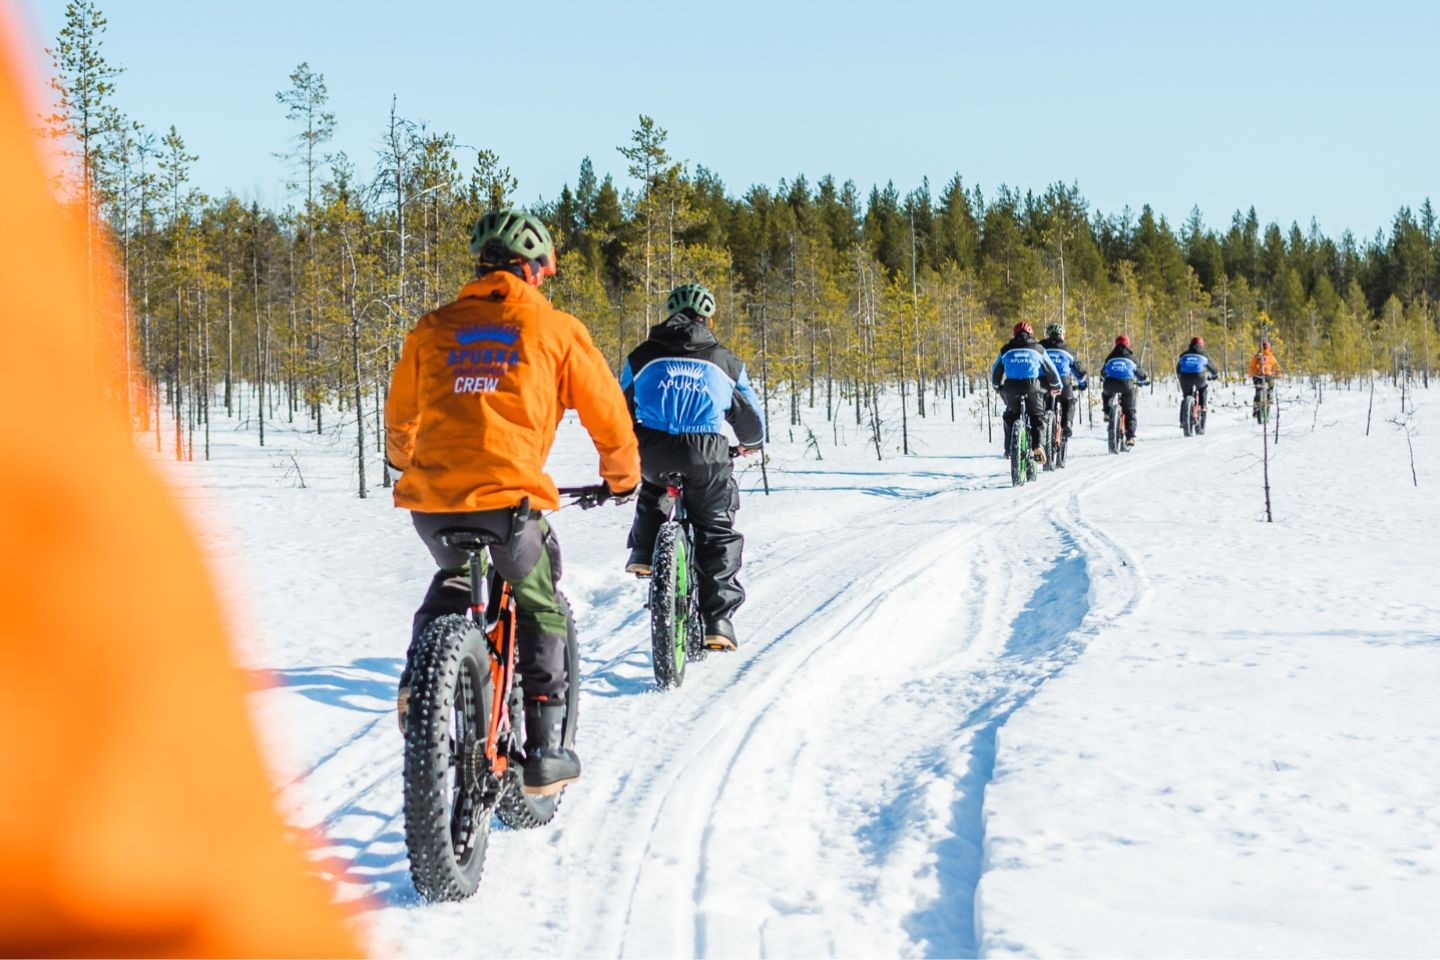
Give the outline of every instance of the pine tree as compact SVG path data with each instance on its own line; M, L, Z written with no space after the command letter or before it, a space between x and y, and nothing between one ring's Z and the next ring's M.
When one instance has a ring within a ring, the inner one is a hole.
M123 68L110 65L102 53L103 37L109 23L92 0L70 0L65 7L64 23L54 47L45 49L55 68L50 85L57 95L57 112L47 118L52 134L72 141L79 164L79 191L86 218L87 235L94 235L95 191L104 157L102 139L120 124L119 115L110 103L114 90L113 79L123 73ZM89 277L93 286L93 243Z
M662 182L672 162L664 147L668 134L649 117L641 114L638 127L632 132L630 145L616 148L628 162L627 173L641 184L636 207L642 222L642 250L639 294L644 304L644 322L646 330L653 324L653 308L658 292L655 283L655 266L656 228L661 212L659 195ZM625 340L623 325L620 332L621 342Z
M326 110L329 98L323 75L313 72L307 62L301 62L290 75L291 87L275 94L276 102L286 108L286 118L299 126L292 151L281 155L302 172L305 191L304 216L307 260L304 278L307 327L307 389L317 433L323 432L323 392L315 375L319 362L320 343L316 329L319 291L316 277L315 222L315 204L316 172L325 157L317 151L334 136L335 116ZM298 188L299 180L286 185L292 190Z

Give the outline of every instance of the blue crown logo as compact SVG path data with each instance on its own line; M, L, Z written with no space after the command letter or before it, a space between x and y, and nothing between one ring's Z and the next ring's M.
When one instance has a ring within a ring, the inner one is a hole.
M519 337L519 330L515 328L494 326L466 326L457 331L456 336L457 343L464 346L486 341L503 343L508 346L513 344Z

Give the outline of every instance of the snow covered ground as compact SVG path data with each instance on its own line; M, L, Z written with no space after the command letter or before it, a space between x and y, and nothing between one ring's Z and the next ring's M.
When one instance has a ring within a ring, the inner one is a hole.
M773 432L768 499L752 462L742 476L748 603L737 619L741 651L697 665L681 690L659 694L651 681L643 585L621 573L628 509L565 510L555 516L584 657L581 779L548 829L494 832L481 890L465 904L422 904L407 878L393 694L412 612L430 576L430 558L384 490L354 498L350 438L273 428L266 449L236 424L216 422L214 461L166 468L181 482L242 629L242 657L255 672L254 704L290 820L324 834L320 868L335 876L373 950L411 955L687 956L692 955L1437 956L1440 943L1440 568L1439 447L1425 428L1440 406L1422 390L1414 419L1420 488L1412 486L1397 396L1382 391L1367 439L1365 393L1327 390L1318 411L1309 388L1288 387L1273 472L1276 523L1263 524L1258 435L1239 390L1226 390L1204 438L1182 439L1165 386L1141 399L1141 445L1122 457L1106 455L1098 421L1079 430L1068 467L1016 492L973 401L909 423L915 454L878 460L848 409L833 429L820 410L805 411L823 459L780 422ZM595 458L577 424L566 420L550 471L562 484L592 481Z

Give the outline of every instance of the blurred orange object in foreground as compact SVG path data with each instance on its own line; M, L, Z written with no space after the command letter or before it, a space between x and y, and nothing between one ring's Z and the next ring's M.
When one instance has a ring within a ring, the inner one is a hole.
M284 838L243 703L244 690L198 549L163 486L135 450L116 406L122 389L107 351L125 348L100 319L117 311L87 309L85 239L54 198L43 173L14 52L20 48L9 6L0 2L0 353L0 406L7 423L0 451L0 828L0 955L357 955L320 881L306 873L301 854Z

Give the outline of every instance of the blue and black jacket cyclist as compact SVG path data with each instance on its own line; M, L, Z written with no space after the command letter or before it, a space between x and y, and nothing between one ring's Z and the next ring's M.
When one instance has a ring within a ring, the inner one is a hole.
M1129 336L1122 334L1116 338L1114 347L1103 364L1102 404L1108 418L1108 403L1111 396L1118 395L1121 408L1125 416L1125 440L1130 446L1134 444L1137 425L1136 405L1137 387L1148 385L1149 378L1134 357Z
M668 319L651 329L647 340L627 357L620 381L633 418L640 451L642 480L629 541L630 555L626 570L644 577L650 573L654 542L666 515L659 504L665 492L664 474L684 474L684 505L695 535L695 555L705 647L734 651L737 643L731 618L746 596L737 576L742 564L743 536L733 527L740 493L733 475L726 424L732 428L742 456L759 450L766 436L763 414L743 363L718 340L708 324L716 311L715 295L699 284L685 284L672 290L666 304Z
M1198 335L1191 339L1188 348L1178 357L1176 370L1184 396L1198 395L1198 404L1202 411L1208 406L1208 382L1218 379L1220 373L1206 352L1204 339Z
M1045 338L1040 343L1061 377L1062 389L1056 400L1056 405L1060 413L1064 438L1068 439L1072 433L1073 416L1076 400L1076 392L1087 389L1087 372L1074 351L1064 339L1064 326L1058 322L1047 325Z
M1003 395L1006 405L1003 421L1004 454L1008 458L1012 425L1020 418L1023 407L1027 416L1032 453L1036 460L1043 463L1045 456L1041 441L1044 411L1044 391L1058 392L1064 385L1055 365L1035 338L1031 324L1022 321L1014 325L1012 339L1003 346L992 368L992 385Z

